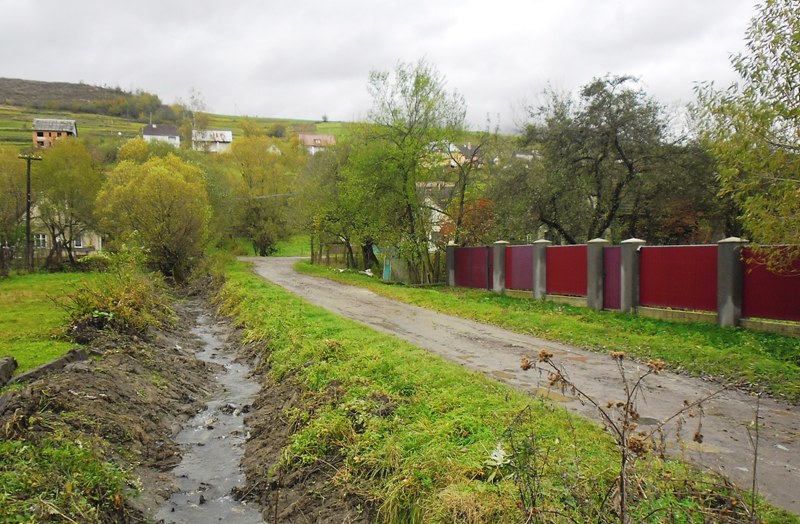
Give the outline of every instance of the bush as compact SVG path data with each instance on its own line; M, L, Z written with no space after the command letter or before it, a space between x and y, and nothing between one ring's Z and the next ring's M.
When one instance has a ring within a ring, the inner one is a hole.
M113 269L94 281L87 283L73 294L69 296L63 306L69 313L70 319L67 336L75 342L86 343L95 338L100 331L109 330L130 335L145 336L148 328L173 325L177 323L177 316L168 304L170 299L162 275L142 272L132 261L124 256L109 257L109 266Z

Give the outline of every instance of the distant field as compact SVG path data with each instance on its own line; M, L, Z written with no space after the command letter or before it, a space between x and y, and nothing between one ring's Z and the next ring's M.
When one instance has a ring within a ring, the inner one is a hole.
M121 140L126 140L140 135L142 128L147 122L87 113L74 113L67 111L42 110L0 105L0 144L15 146L21 149L30 147L33 118L56 118L76 120L79 136L92 139L117 137ZM209 128L231 130L235 138L243 136L242 123L247 120L254 121L266 130L276 123L283 124L289 128L311 133L330 134L338 138L345 135L348 124L343 122L317 122L305 120L295 120L210 114Z

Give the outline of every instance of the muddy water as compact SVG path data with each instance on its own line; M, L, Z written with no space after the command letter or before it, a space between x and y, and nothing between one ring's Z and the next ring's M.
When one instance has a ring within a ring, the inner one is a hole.
M228 524L263 523L262 518L257 508L235 500L231 495L232 488L243 486L245 478L239 466L248 432L243 419L259 389L258 383L249 378L249 366L234 361L234 356L225 350L225 329L202 313L197 320L197 327L191 331L201 340L202 345L195 356L201 360L222 365L225 371L216 375L219 386L218 392L205 408L186 424L175 440L184 448L182 461L173 471L178 489L157 513L156 520L166 523L185 523L198 524L224 521Z

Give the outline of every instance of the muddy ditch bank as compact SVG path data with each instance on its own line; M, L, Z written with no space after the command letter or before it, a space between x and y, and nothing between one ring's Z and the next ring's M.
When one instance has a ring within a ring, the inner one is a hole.
M206 298L194 297L174 305L181 319L179 328L152 333L146 340L115 336L98 339L85 348L94 358L74 363L29 383L13 394L0 413L0 437L36 443L58 428L64 428L77 440L91 444L97 455L131 473L130 489L113 513L98 516L100 522L258 522L251 512L244 516L243 506L260 509L263 522L355 522L372 520L361 502L326 487L330 472L314 468L286 473L275 467L291 430L284 417L285 408L302 406L304 394L288 380L280 385L270 384L258 359L260 348L240 348L237 335L225 319L217 318ZM225 451L203 454L209 442L231 439L232 447L245 447L240 469L246 474L246 482L234 479L234 488L220 494L214 485L220 476L239 477L241 449L235 457L225 456ZM188 517L170 510L182 506L198 510ZM206 504L213 495L228 499L229 505ZM242 388L246 390L236 403L228 400ZM257 372L249 373L247 360L252 361ZM214 460L227 464L223 473ZM42 490L59 489L63 486L42 486Z

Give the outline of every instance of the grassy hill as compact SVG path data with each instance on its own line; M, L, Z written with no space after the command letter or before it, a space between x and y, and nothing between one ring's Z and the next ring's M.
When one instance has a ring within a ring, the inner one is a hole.
M54 118L76 120L79 136L92 141L126 140L140 135L142 127L150 120L146 118L131 118L55 108L71 106L77 107L83 104L135 95L115 89L79 84L34 81L0 78L0 146L7 145L21 149L30 148L32 141L32 123L34 118ZM235 139L242 136L242 123L246 120L254 121L266 130L277 124L285 125L289 131L296 133L314 133L331 134L340 138L346 131L347 123L337 122L317 122L308 120L255 117L209 114L209 128L232 130Z

